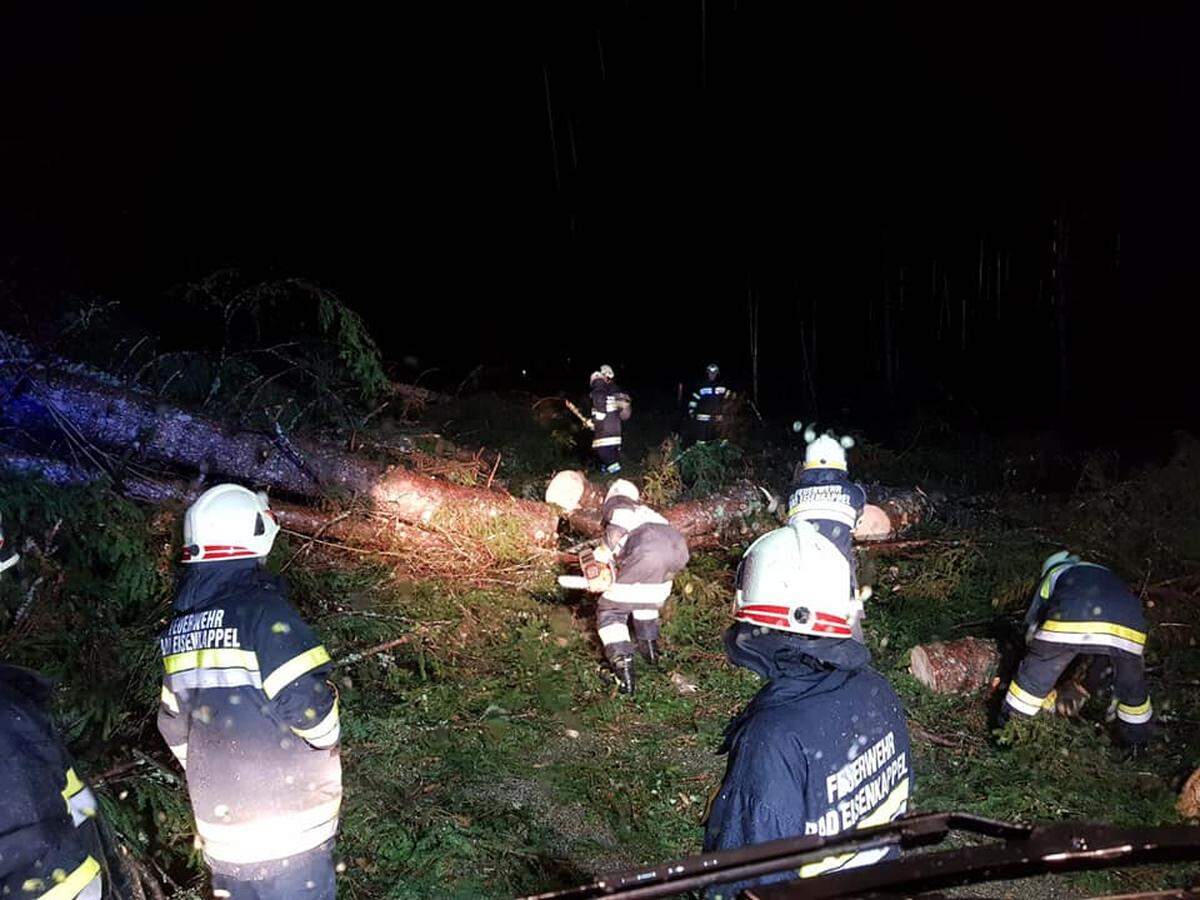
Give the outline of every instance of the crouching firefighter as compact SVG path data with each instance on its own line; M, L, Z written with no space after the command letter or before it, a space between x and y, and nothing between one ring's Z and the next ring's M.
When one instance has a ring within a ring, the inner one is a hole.
M635 648L652 666L659 661L659 615L670 594L674 577L686 566L689 556L686 539L659 514L640 502L637 487L625 479L618 479L609 489L602 508L603 542L595 552L595 560L609 570L592 589L603 590L597 602L597 627L607 660L615 675L621 692L630 694L634 692L633 660ZM633 632L631 637L629 622L632 617Z
M339 753L340 730L337 697L327 680L331 667L329 653L287 600L285 583L262 567L279 529L264 496L230 483L206 490L187 511L184 522L184 567L172 621L159 640L165 674L158 718L159 730L184 769L199 840L211 872L215 898L333 900L335 895L333 849L342 792Z
M1041 579L1026 617L1027 651L1005 696L1000 715L1001 726L1015 713L1029 718L1054 705L1053 691L1061 673L1080 655L1092 655L1094 662L1108 662L1112 670L1118 741L1128 745L1143 745L1150 740L1152 709L1145 678L1143 654L1148 631L1140 601L1109 568L1084 561L1064 550L1048 557L1043 563Z
M694 391L688 403L688 415L692 423L692 433L695 442L702 443L713 440L719 436L728 403L732 398L732 394L725 385L720 382L720 370L716 362L706 366L706 382Z
M870 653L863 644L851 639L857 611L849 592L849 567L843 555L809 523L801 520L763 536L748 548L738 570L733 614L736 623L724 635L728 660L758 674L768 682L726 729L721 751L729 754L724 780L710 806L704 841L705 851L725 850L780 838L814 834L828 836L886 823L906 813L913 786L908 732L903 707L887 680L869 667ZM747 886L798 877L805 878L877 862L897 852L886 848L832 856L790 872L775 873L755 881L714 887L707 896L731 899Z
M611 366L604 365L590 376L591 427L594 432L592 444L600 470L613 475L621 470L622 422L631 418L631 403L629 397L614 382L615 374Z
M109 876L99 828L97 802L90 788L80 779L49 715L52 683L38 673L7 664L0 664L0 873L0 897L58 900L99 900L120 896ZM20 558L5 542L0 530L0 573L13 567Z

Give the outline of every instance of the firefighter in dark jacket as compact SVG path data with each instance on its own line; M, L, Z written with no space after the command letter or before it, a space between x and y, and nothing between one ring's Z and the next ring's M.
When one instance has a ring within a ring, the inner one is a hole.
M105 860L98 826L96 798L81 780L52 723L49 710L52 682L32 671L0 663L0 897L54 900L98 900L115 896L115 890L105 888ZM19 558L13 549L6 546L0 530L0 573L16 564Z
M607 659L615 674L622 692L632 694L634 690L633 656L635 648L650 664L657 664L659 655L659 613L669 597L674 577L686 566L689 556L686 539L659 514L640 502L637 487L625 479L617 479L609 489L602 508L603 542L594 555L597 560L611 565L612 578L597 601L597 628ZM633 624L632 637L628 626L631 617Z
M165 673L158 719L159 730L185 771L200 843L211 871L214 896L228 898L333 900L335 895L333 849L342 792L339 753L340 730L337 697L327 680L331 667L329 653L287 600L284 582L261 566L279 529L263 495L230 483L205 491L187 511L184 524L184 571L174 609L175 617L159 640Z
M1007 692L1001 711L1001 724L1014 713L1032 718L1044 707L1054 706L1053 691L1060 675L1078 655L1089 655L1111 664L1118 739L1128 745L1146 744L1150 738L1152 708L1146 684L1143 654L1147 637L1147 627L1140 601L1109 568L1084 561L1064 550L1048 557L1043 564L1042 576L1026 617L1027 651Z
M631 413L630 397L614 383L615 374L611 366L604 365L590 376L591 427L594 433L592 444L600 469L609 474L614 474L622 470L620 461L622 438L622 422L629 420Z
M691 420L693 438L698 443L703 443L719 437L721 424L724 419L728 403L732 398L732 394L724 384L720 382L720 371L716 362L706 366L706 381L693 392L688 403L688 415Z
M851 637L857 611L850 599L848 566L842 554L808 522L799 521L761 537L749 548L739 568L734 607L735 623L724 636L729 661L754 671L768 682L726 729L722 750L730 754L724 779L707 816L704 850L725 850L782 838L813 834L831 836L892 821L906 812L913 786L905 711L888 681L869 667L870 652ZM711 888L708 897L732 898L750 884L808 877L870 864L892 856L896 851L881 849L831 856L792 872L777 873L758 880Z

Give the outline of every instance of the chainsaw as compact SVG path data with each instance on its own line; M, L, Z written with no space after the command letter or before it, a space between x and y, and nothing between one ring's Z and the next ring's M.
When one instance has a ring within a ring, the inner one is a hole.
M588 550L580 554L579 563L582 575L567 575L559 576L558 582L561 587L572 589L584 590L594 593L602 593L610 587L614 580L614 572L611 562L603 558L604 554L598 559L595 550Z

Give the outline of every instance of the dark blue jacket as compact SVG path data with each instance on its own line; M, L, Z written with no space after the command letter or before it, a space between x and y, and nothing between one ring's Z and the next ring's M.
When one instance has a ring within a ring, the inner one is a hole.
M1141 603L1122 580L1107 568L1094 563L1076 562L1056 566L1042 578L1026 618L1032 639L1077 646L1086 651L1109 653L1115 651L1142 655L1146 640L1147 628Z
M48 711L51 683L36 673L8 665L0 665L0 896L33 900L56 888L62 898L100 898L103 880L103 856L95 819L96 802L90 790L77 778L72 762L55 731Z
M722 749L730 754L724 781L709 813L703 849L729 849L781 838L813 834L829 836L891 821L906 812L913 785L908 733L903 707L887 680L869 667L870 654L862 644L847 639L812 638L738 624L726 632L726 652L732 663L749 668L769 681L727 728ZM831 857L802 869L801 878L876 862L895 852L872 851ZM784 872L750 882L710 889L709 897L732 897L747 885L795 878L796 872Z
M820 534L832 541L854 566L852 547L852 530L866 503L865 489L850 480L846 472L835 468L813 468L802 470L788 490L788 521L798 518L811 522Z
M158 724L163 737L184 766L197 827L209 863L216 871L237 876L242 867L297 855L330 840L336 832L341 795L340 763L337 748L340 731L336 695L326 680L331 668L329 653L287 600L283 581L267 572L255 559L191 564L186 570L174 605L175 617L160 639L164 678Z

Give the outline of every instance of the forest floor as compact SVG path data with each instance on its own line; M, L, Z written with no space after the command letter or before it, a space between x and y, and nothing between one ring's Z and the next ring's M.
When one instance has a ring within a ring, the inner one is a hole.
M623 698L603 679L588 600L548 585L521 590L477 590L409 579L383 561L306 545L294 538L278 540L269 565L285 570L295 602L337 659L400 638L403 643L336 669L342 704L345 807L339 842L340 896L347 898L503 897L584 882L599 872L686 855L699 849L702 812L724 769L717 751L725 724L759 688L756 676L728 665L721 650L739 547L696 555L677 581L665 618L666 659L657 671L641 666L637 695ZM950 494L936 520L907 537L918 543L863 554L859 580L876 586L865 625L874 664L897 687L913 727L916 811L958 810L1017 821L1102 821L1128 825L1178 822L1174 804L1181 782L1200 762L1200 447L1183 437L1174 456L1151 468L1121 472L1102 454L1075 460L1067 488L1048 494L1003 454L971 454L951 437L929 436L899 452L867 444L851 455L855 476L895 484L930 484ZM0 505L10 530L32 536L46 553L44 595L15 628L12 610L24 600L3 585L0 655L60 677L59 710L66 734L119 834L169 878L176 897L203 897L184 790L153 726L158 669L153 637L168 615L175 524L163 511L136 507L95 487L60 489L29 481L0 482ZM996 741L986 725L995 690L969 697L933 695L907 674L907 653L916 643L974 635L999 640L1009 668L1019 654L1019 625L1043 556L1062 545L1114 566L1144 598L1152 627L1147 659L1159 733L1148 753L1129 759L1108 737L1106 697L1090 699L1079 721L1044 716ZM502 449L501 475L515 492L535 495L554 469L579 464L569 429L495 411L483 401L457 419L456 439ZM1181 885L1196 872L1156 868L1027 881L991 890L1019 896L1079 896ZM660 490L679 491L655 440L670 424L644 418L629 444L630 472ZM752 472L782 491L791 447L754 447L716 464Z

